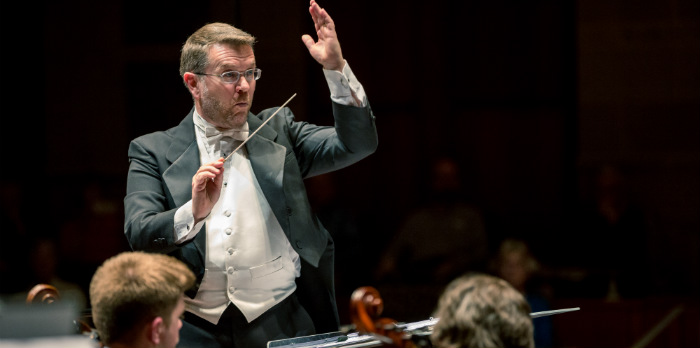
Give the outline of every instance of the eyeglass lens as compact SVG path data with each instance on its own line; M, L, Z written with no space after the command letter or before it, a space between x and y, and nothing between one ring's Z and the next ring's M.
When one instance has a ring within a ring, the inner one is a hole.
M241 72L235 71L229 71L222 74L221 76L224 82L230 83L234 83L238 82L239 78L240 78ZM248 69L242 73L247 81L252 81L253 79L258 80L261 74L261 69Z

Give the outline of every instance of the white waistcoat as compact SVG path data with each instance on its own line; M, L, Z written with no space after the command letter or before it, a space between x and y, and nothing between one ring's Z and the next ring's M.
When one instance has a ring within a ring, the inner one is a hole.
M206 247L205 274L196 296L193 300L186 301L188 310L209 321L216 324L229 303L233 303L245 315L246 319L250 322L294 292L296 288L295 280L300 274L300 263L298 254L294 251L269 205L254 175L244 146L224 163L224 185L219 199L206 220ZM221 154L208 155L206 142L198 137L202 163L210 162Z

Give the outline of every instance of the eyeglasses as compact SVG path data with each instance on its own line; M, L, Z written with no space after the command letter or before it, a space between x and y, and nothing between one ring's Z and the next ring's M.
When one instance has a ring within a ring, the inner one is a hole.
M192 72L197 75L215 76L220 77L223 82L229 84L234 84L238 82L242 74L248 82L259 79L261 75L261 69L257 68L253 69L249 69L243 72L235 71L227 71L220 74L211 74Z

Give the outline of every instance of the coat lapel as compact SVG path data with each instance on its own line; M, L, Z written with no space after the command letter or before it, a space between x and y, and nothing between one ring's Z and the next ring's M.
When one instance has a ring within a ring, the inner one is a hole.
M185 119L176 127L172 129L172 134L173 140L167 152L166 157L168 161L172 163L169 167L163 174L163 178L174 202L175 206L179 207L191 199L191 188L192 178L200 166L200 157L195 135L191 111Z
M172 134L173 140L166 154L166 159L172 163L163 174L163 178L173 201L176 207L180 207L192 198L191 192L192 188L192 178L200 166L200 155L194 131L193 114L194 107L186 118L176 127L171 130ZM193 241L199 255L196 259L201 265L203 270L206 244L206 224L197 235ZM195 263L194 259L189 262Z
M287 149L283 146L274 142L277 138L277 134L275 130L265 125L246 143L246 147L252 168L258 182L272 210L286 234L289 230L286 201L283 186L283 179L285 162ZM256 117L249 116L248 120L250 129L254 132L260 127L262 121Z

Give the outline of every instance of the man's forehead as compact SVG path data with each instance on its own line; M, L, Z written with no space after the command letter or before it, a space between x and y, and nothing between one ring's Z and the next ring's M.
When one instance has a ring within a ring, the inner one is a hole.
M211 46L208 51L210 64L215 67L222 66L228 67L231 66L235 67L242 66L255 66L255 56L252 47L248 45L236 45L224 43L218 43Z

